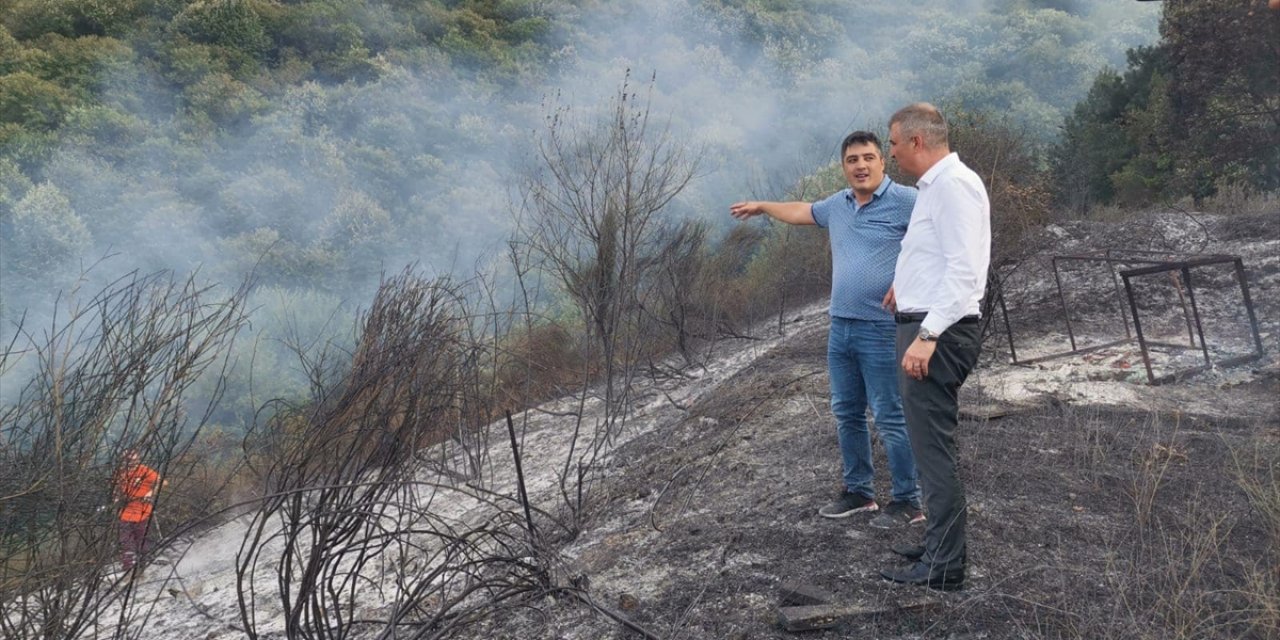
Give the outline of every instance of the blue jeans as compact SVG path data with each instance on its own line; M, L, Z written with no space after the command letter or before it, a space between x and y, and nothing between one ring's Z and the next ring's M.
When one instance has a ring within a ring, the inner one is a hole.
M872 321L832 317L829 337L828 358L832 410L837 422L837 433L843 461L843 480L848 491L874 498L872 452L866 410L870 405L878 434L885 448L892 480L893 499L919 506L921 496L914 457L907 432L898 383L898 362L895 345L896 327L892 319Z

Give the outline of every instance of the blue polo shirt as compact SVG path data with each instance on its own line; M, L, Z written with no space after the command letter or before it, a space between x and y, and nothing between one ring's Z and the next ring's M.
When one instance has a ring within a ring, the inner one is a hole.
M917 195L916 189L898 184L886 176L868 203L859 208L851 189L845 189L811 205L815 223L829 231L833 266L830 316L849 319L889 321L893 317L880 306L884 296L893 283L895 265Z

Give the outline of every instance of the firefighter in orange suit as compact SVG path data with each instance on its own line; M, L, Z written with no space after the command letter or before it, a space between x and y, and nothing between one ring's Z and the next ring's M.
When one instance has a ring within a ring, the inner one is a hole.
M122 558L122 567L125 572L132 570L139 557L147 550L147 535L153 508L153 503L156 490L160 488L160 475L154 470L140 463L140 454L135 450L127 450L124 455L122 468L116 475L116 500L125 503L120 513L120 538Z

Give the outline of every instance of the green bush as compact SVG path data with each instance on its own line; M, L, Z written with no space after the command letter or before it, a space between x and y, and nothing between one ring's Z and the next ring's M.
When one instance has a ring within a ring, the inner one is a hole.
M780 314L786 309L816 300L830 293L831 275L831 257L828 236L825 230L814 227L802 228L779 224L771 224L758 249L747 265L742 293L748 304L760 312Z
M250 0L198 0L189 5L174 18L171 24L172 29L196 42L219 46L229 52L261 60L271 50L272 42L256 9L257 3Z
M15 39L4 25L0 23L0 77L19 70L22 66L25 50L22 44Z
M12 0L0 14L0 18L9 32L19 40L28 40L44 34L54 33L69 37L77 36L74 28L75 18L73 11L74 2L67 0Z
M211 122L222 127L237 128L248 124L250 117L269 108L269 101L256 89L225 73L215 73L205 77L183 91L184 102L191 112L206 116Z
M75 99L67 90L53 82L47 81L27 72L18 72L0 77L0 123L13 124L23 128L48 131L60 126L69 107L75 103Z
M76 107L69 110L65 118L65 134L68 138L77 139L83 145L96 147L106 157L118 157L145 141L151 130L150 125L136 115L119 109L115 107L96 105L94 106Z
M6 237L6 269L33 278L38 278L59 270L74 259L90 246L92 238L84 223L71 207L66 197L53 184L43 183L32 188L14 205L11 218L12 238Z
M219 55L215 47L211 45L195 42L183 37L177 37L166 42L164 46L164 61L166 68L165 77L181 86L194 84L206 76L221 73L230 73L230 69L225 58Z
M497 367L493 404L500 408L516 411L563 395L565 391L581 383L581 376L587 365L580 340L573 338L584 333L582 328L554 321L547 321L517 330L506 336L498 346Z
M347 282L334 282L331 276L340 265L340 254L320 245L303 245L282 237L278 231L270 228L260 228L252 231L241 233L220 242L219 254L229 259L225 268L233 275L251 273L262 281L289 287L313 287L325 291L342 289Z

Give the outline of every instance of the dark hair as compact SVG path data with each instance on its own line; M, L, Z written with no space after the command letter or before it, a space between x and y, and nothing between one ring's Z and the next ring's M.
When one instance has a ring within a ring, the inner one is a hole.
M843 159L848 148L856 144L872 144L882 155L882 149L881 144L877 136L873 133L866 131L855 131L844 138L841 147L840 158Z

